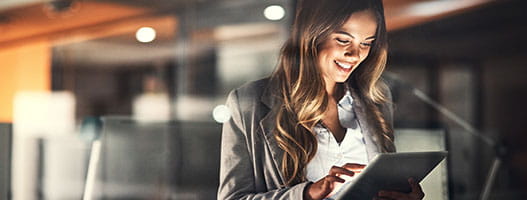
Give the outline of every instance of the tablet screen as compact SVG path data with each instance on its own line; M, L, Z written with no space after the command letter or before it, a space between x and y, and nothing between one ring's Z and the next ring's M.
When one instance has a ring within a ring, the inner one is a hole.
M363 171L350 181L345 183L337 193L330 198L331 199L339 200L352 199L372 199L381 190L385 190L405 192L410 192L411 190L408 180L411 176L416 182L420 182L427 175L446 157L447 153L446 151L434 151L432 152L420 152L398 153L384 153L377 155Z

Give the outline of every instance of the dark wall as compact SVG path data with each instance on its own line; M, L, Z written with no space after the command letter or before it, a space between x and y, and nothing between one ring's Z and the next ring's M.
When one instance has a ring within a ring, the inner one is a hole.
M523 54L517 54L486 60L483 64L482 76L484 89L482 106L485 112L482 119L482 123L483 129L488 130L490 135L497 136L503 140L503 145L508 149L504 158L507 171L508 178L501 181L510 183L509 189L527 191L527 147L526 143L527 137L524 130L525 122L525 116L527 97L527 80L524 75L527 74L527 57Z
M498 174L493 192L492 199L524 199L527 188L527 136L523 128L524 110L522 103L527 101L527 79L523 78L527 71L527 38L526 14L527 2L519 0L501 1L461 14L414 27L389 33L390 43L390 54L388 70L417 87L459 116L477 130L476 134L491 138L504 145L507 150L503 157L504 163ZM434 121L447 127L450 134L451 168L450 187L451 199L476 199L480 194L495 154L494 147L482 141L455 122L440 114L428 114L426 106L412 107L413 104L403 104L398 107L407 117L416 112L417 118L413 119L399 115L399 124L412 125L408 121L419 119Z

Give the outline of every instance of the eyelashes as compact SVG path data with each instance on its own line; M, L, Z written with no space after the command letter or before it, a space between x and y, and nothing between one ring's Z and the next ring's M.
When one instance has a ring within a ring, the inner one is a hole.
M335 38L335 39L337 42L338 43L342 45L346 45L350 43L352 41L348 40L339 38ZM373 41L371 42L361 42L360 44L361 46L370 47L373 45Z
M361 45L368 46L368 47L372 46L373 42L368 43L362 42L364 43L360 43Z
M351 41L348 40L344 40L339 38L336 38L336 41L341 44L347 44Z

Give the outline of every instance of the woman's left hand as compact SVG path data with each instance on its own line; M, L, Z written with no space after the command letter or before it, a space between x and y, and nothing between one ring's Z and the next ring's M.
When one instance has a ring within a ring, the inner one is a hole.
M414 179L410 178L408 181L412 189L413 190L409 193L405 193L392 191L381 191L379 192L377 197L373 198L376 200L419 200L423 199L425 195L419 183L416 183Z

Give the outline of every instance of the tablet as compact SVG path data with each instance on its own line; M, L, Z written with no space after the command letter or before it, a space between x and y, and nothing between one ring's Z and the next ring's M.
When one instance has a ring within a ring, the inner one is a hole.
M405 192L411 192L411 188L408 182L408 178L412 177L418 183L431 172L447 155L447 151L435 151L431 152L420 152L398 153L382 153L377 155L362 172L358 174L350 181L345 183L336 194L328 199L340 200L371 199L376 196L380 190L385 190Z

